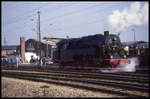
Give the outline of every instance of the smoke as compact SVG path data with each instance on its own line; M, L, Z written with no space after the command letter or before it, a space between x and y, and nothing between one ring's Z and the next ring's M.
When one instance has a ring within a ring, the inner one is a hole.
M128 62L122 62L115 68L111 70L100 70L101 72L110 73L123 72L135 72L137 67L138 67L139 63L139 61L137 57L132 57L134 58L130 58L129 57Z
M149 7L148 3L144 4L144 6L143 6L138 2L133 3L129 8L124 8L124 10L120 12L121 11L117 10L113 11L113 14L109 16L108 17L108 21L109 27L113 28L114 29L118 32L120 32L131 26L140 26L148 23L148 5Z

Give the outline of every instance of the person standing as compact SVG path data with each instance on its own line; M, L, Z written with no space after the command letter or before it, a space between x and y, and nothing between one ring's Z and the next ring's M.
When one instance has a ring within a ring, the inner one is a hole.
M45 69L46 65L46 58L44 56L42 59L43 66Z
M17 58L16 56L16 65L18 69L19 60L18 56Z
M124 49L125 52L128 57L129 55L129 47L127 45Z
M11 63L12 65L13 63L13 59L10 59Z

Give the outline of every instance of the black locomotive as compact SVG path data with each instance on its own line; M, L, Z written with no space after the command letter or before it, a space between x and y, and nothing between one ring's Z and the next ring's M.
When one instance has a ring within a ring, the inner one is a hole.
M54 62L55 63L59 63L59 65L64 66L79 66L77 65L84 66L101 66L99 67L113 66L117 65L120 61L126 61L125 55L122 44L121 43L118 35L110 34L109 36L109 31L104 31L104 35L100 34L93 35L87 36L80 38L65 39L57 43L57 48L55 52L54 53L54 58L53 56Z

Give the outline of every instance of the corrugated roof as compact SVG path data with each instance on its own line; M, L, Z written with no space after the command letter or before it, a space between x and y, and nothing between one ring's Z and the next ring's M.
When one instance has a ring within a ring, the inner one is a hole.
M141 43L137 45L137 46L141 48L142 47L149 46L149 43Z
M41 43L50 45L54 45L55 46L58 41L59 43L59 41L63 39L61 38L43 38L45 39L41 39ZM33 40L37 42L39 41L36 39L29 39L26 41L31 40Z
M144 41L130 41L128 42L122 42L122 44L128 46L128 45L132 45L142 43L147 43Z
M2 50L17 50L17 47L20 47L17 45L5 45L7 46L2 46Z

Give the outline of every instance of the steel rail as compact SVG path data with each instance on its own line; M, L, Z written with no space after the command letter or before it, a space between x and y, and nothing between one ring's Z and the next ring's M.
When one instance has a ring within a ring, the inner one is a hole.
M79 84L65 83L56 81L52 81L46 80L35 78L28 77L24 77L17 75L13 76L15 75L3 75L6 77L11 77L12 78L13 77L14 78L26 80L35 81L40 82L44 82L50 84L48 83L53 84L60 85L72 87L77 88L89 90L101 92L100 91L103 93L117 94L118 95L130 97L136 97L147 98L147 96L137 95L128 93L124 93L119 91L110 90L101 88L96 88L87 86L79 85Z
M150 81L147 79L143 79L135 78L121 77L116 77L109 75L98 76L96 75L88 75L82 74L78 75L72 74L64 74L60 73L62 74L56 73L51 73L53 72L47 73L43 72L39 72L39 74L43 75L47 75L48 77L48 75L57 76L61 76L65 77L63 76L68 77L73 77L86 78L101 79L115 80L122 81L134 82L143 83L147 83ZM38 72L34 73L34 71L32 72L27 72L25 73L35 74ZM13 72L15 71L10 71Z
M69 78L55 77L46 76L40 75L36 75L24 73L16 73L4 72L6 73L2 72L2 76L4 74L16 75L25 76L32 77L43 78L47 78L56 80L60 80L69 81L67 80L72 81L87 83L95 84L100 85L102 85L113 86L119 87L123 88L121 87L127 88L139 90L142 91L140 90L144 91L148 91L149 90L148 86L144 86L129 84L122 84L114 82L109 83L111 82L101 81L88 80L84 80L79 78Z
M54 69L50 69L52 70L46 69L42 69L32 68L34 69L28 68L18 68L18 69L14 67L12 68L6 68L4 69L18 70L25 70L36 71L49 72L57 72L62 73L63 71L63 73L67 72L67 75L69 73L74 74L72 73L79 74L81 73L84 74L88 75L86 74L94 75L92 74L97 75L103 75L101 74L109 75L110 74L115 75L128 76L132 76L145 77L149 77L149 75L147 74L141 74L127 73L120 73L122 72L118 73L98 73L89 71L85 71L71 70L60 70L56 69L58 70Z

